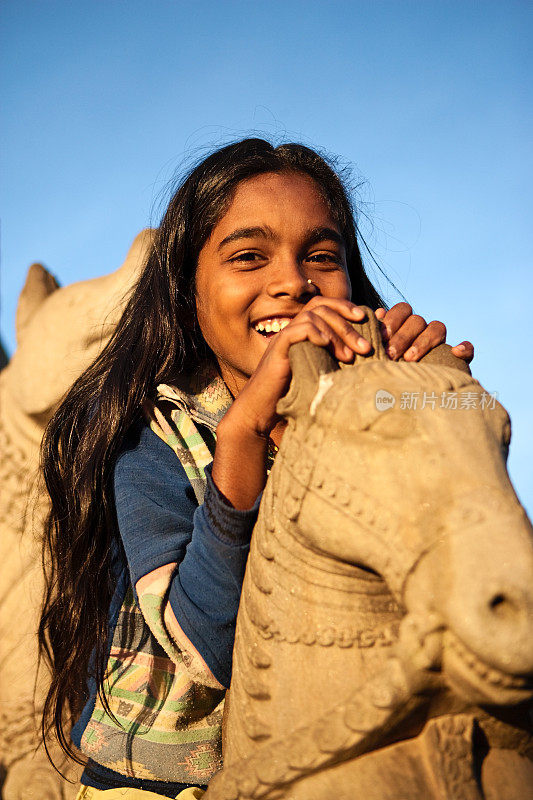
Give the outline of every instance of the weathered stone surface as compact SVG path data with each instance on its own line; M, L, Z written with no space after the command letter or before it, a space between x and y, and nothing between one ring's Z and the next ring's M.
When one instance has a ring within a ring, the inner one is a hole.
M354 326L373 343L374 353L341 370L324 350L305 343L291 347L292 384L277 409L290 421L267 484L253 537L238 618L233 677L225 721L225 768L211 783L205 800L217 800L231 781L232 797L245 798L259 775L253 798L284 797L291 800L353 800L354 796L374 800L480 800L484 797L533 797L531 702L533 690L533 541L531 525L510 484L505 464L510 424L506 412L471 376L468 367L441 345L420 363L390 362L383 351L377 320L369 310L367 322ZM268 736L252 736L242 710L260 720ZM253 691L259 678L262 692Z
M0 375L0 481L2 488L0 515L0 733L0 779L3 800L21 800L32 797L42 797L48 800L67 800L76 794L80 768L67 765L56 748L50 746L56 762L74 783L62 780L49 763L40 742L39 729L40 705L43 697L45 676L38 680L34 706L33 692L37 667L37 627L42 595L41 547L40 540L46 507L38 475L39 448L44 428L68 387L100 352L119 318L126 294L132 285L149 245L150 234L147 230L138 236L121 268L107 276L61 288L45 268L37 264L30 267L17 310L17 351Z

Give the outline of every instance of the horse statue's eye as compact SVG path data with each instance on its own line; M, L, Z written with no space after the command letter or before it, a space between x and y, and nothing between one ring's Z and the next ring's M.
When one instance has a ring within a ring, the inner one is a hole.
M511 422L509 416L504 423L502 433L502 442L504 446L508 448L510 444L511 436Z

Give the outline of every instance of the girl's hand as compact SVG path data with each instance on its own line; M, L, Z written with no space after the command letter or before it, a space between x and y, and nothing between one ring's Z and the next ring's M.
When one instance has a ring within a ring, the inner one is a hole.
M268 438L280 419L276 411L277 402L286 393L291 376L288 352L293 343L306 340L329 349L339 361L352 362L355 353L369 353L371 344L356 332L349 323L365 319L365 311L347 300L319 297L311 299L285 328L273 337L253 373L218 426L216 451L212 471L213 481L228 502L238 509L250 509L266 483L266 457Z
M406 361L418 361L433 348L446 341L446 326L441 321L433 321L428 324L421 316L413 314L411 306L407 303L401 302L394 305L388 312L383 307L376 310L376 317L381 321L382 335L389 357L394 360L399 359L402 355ZM464 341L451 349L453 354L469 363L474 358L474 348L471 342Z
M284 329L272 338L259 363L217 428L217 443L212 472L213 479L219 490L235 508L250 509L266 482L266 455L268 438L280 421L276 411L277 402L287 391L291 376L288 352L293 343L307 340L319 346L327 347L337 360L352 363L355 353L366 354L372 349L370 343L355 331L350 323L361 321L366 317L364 310L347 300L317 296L308 302ZM405 353L407 360L416 360L445 339L446 329L442 322L434 322L427 325L421 317L412 314L412 308L406 303L400 303L387 312L380 308L375 314L382 323L385 340L392 358L398 358ZM465 341L463 350L454 347L455 354L469 362L473 356L473 346ZM406 353L415 346L415 354Z
M240 420L240 424L252 430L261 436L268 436L280 419L276 412L277 401L286 393L290 381L289 348L294 343L307 340L319 346L327 347L336 359L348 363L353 361L355 353L366 354L372 349L370 343L353 329L350 323L365 319L365 311L348 300L317 296L311 299L286 327L272 338L257 367L233 404L228 414L233 421Z

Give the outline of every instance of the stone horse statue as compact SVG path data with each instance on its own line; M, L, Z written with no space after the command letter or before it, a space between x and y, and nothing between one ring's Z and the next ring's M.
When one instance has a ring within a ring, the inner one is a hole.
M0 559L2 566L0 581L0 784L3 800L18 800L32 796L54 800L74 796L78 787L67 783L52 768L40 743L39 726L44 686L43 675L37 676L37 627L43 591L41 560L42 525L47 509L39 482L39 449L44 428L70 385L87 368L107 342L120 316L127 295L134 282L149 247L150 231L145 231L137 236L123 265L112 274L60 288L51 274L38 263L30 267L17 309L17 350L0 375L0 435L2 502L0 510ZM80 769L62 763L60 755L52 749L55 761L76 784Z
M533 797L533 743L530 712L533 693L533 529L513 490L505 467L510 434L509 416L443 344L419 363L392 362L385 356L375 315L368 309L368 322L354 326L374 344L372 357L357 356L355 365L340 369L326 351L304 342L291 347L292 383L277 409L289 422L266 487L252 541L238 617L232 683L225 707L224 769L212 780L204 800L327 800L483 800L525 800Z

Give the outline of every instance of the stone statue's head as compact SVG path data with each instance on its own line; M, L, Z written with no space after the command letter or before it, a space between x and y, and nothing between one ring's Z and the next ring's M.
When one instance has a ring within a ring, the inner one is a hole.
M148 229L137 236L120 268L105 276L78 282L61 288L49 271L38 263L30 267L18 302L16 322L17 348L4 377L15 395L22 412L36 420L44 427L63 396L74 381L97 356L112 334L150 246L151 233Z
M291 474L286 508L301 537L313 548L334 559L365 567L381 575L408 612L403 633L429 663L442 665L455 688L478 702L516 702L523 699L533 668L533 543L531 525L513 490L506 467L511 425L505 409L443 348L440 353L419 363L391 362L385 355L376 333L376 321L372 317L362 334L373 339L374 355L341 370L325 350L304 342L290 348L293 377L290 390L277 409L289 419L289 427L280 452Z

